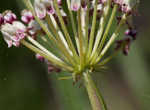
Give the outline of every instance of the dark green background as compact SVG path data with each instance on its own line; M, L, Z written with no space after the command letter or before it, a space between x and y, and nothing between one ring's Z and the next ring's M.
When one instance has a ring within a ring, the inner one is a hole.
M50 74L47 74L47 69L43 64L36 60L33 53L27 49L23 47L19 48L15 48L15 47L8 49L6 44L3 40L1 35L0 37L0 110L91 110L87 95L85 90L83 87L73 86L71 81L67 80L61 81L57 79L58 74L54 73ZM139 32L137 41L132 45L131 49L130 54L126 57L121 54L117 57L112 60L108 65L109 69L101 73L96 73L93 77L96 83L101 90L106 100L108 106L108 110L150 110L150 85L149 87L150 81L150 22L150 6L149 8L150 0L142 0L139 9L139 16L135 17L133 21L135 25ZM0 7L0 13L7 9L12 9L18 16L20 11L23 7L21 0L1 0Z

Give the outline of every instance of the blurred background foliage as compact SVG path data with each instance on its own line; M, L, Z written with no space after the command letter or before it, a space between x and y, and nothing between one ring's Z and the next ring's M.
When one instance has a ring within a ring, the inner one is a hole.
M0 34L0 110L91 110L86 91L83 87L79 88L79 85L73 85L71 80L56 80L61 74L54 73L48 74L47 69L43 64L36 60L34 54L30 51L24 47L18 48L13 47L8 49L6 44L3 40ZM150 18L149 9L150 0L141 0L141 3L139 7L139 16L134 18L133 23L139 32L137 41L132 45L131 50L128 56L126 57L121 54L117 57L112 60L108 65L108 69L101 73L95 73L93 76L95 82L101 90L105 98L106 102L108 106L108 110L150 110L150 85L149 87L150 81L150 41L149 43L150 37L149 38L150 30L150 24L149 20ZM24 6L20 0L1 0L0 7L0 13L7 9L11 9L19 16L21 10Z

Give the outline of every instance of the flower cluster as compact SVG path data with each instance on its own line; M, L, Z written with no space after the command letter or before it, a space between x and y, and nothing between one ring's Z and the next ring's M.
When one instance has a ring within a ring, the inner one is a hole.
M35 10L35 11L37 15L40 19L44 19L46 16L46 14L55 14L55 10L53 4L53 0L35 0L34 4ZM58 5L61 6L62 1L61 0L57 0Z
M26 37L25 31L26 33L26 26L19 21L17 21L17 18L15 14L10 11L6 11L2 14L4 15L0 14L0 25L1 31L4 37L4 39L7 43L9 48L10 47L13 45L17 47L20 45L20 40L24 39L25 35Z
M78 75L82 75L83 72L87 70L94 70L105 58L104 56L107 51L116 40L119 35L122 25L129 25L128 21L128 17L132 15L137 6L138 0L34 0L33 5L30 0L24 0L24 2L28 8L28 10L23 10L21 14L21 18L22 22L17 20L16 15L10 11L7 11L0 15L0 19L1 31L9 47L13 46L19 46L20 43L27 47L36 53L36 57L41 60L46 60L50 62L50 71L58 71L61 69L56 68L56 66L64 70L71 71L73 78ZM135 40L137 32L130 26L125 32L126 37L121 40L117 41L116 51L121 50L126 54L128 54L129 48L131 41ZM115 30L111 34L111 27L114 21L116 23ZM119 17L116 16L119 15Z
M28 35L33 36L31 37L35 39L37 34L38 34L42 33L42 29L39 24L38 24L34 18L33 13L32 15L31 11L27 10L23 10L21 13L22 16L21 17L22 23L23 21L26 25L27 23L27 29Z
M34 17L31 12L27 10L23 10L22 12L22 16L21 18L22 22L17 19L16 15L9 10L6 11L1 14L0 15L0 25L1 31L4 37L4 39L7 43L9 48L10 47L13 45L17 47L20 45L20 41L25 38L25 36L31 35L29 36L34 37L39 31L43 31L42 30L40 26L34 19ZM21 23L24 22L25 24ZM25 25L26 24L28 25Z

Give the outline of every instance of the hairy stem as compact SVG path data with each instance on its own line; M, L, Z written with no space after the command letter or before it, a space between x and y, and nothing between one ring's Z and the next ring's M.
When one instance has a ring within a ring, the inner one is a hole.
M95 110L107 110L105 103L102 96L99 91L96 87L91 77L89 72L85 72L84 74L83 72L84 82L85 86L87 90L90 102L92 106L92 109Z

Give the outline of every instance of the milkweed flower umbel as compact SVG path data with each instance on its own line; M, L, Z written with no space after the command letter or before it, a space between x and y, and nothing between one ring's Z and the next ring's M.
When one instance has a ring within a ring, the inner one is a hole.
M36 53L36 58L42 61L46 61L49 71L54 71L58 72L62 70L70 72L73 80L76 81L77 77L83 77L88 92L90 96L90 98L94 98L92 94L90 92L89 87L91 82L89 74L99 69L118 53L118 51L122 51L126 55L128 54L130 45L136 38L137 32L128 20L136 11L137 6L139 2L138 0L34 0L33 4L28 0L23 0L28 9L22 11L21 16L22 22L18 20L15 14L10 11L6 11L0 14L0 29L3 35L4 39L10 48L13 45L17 47L21 44L27 47ZM117 44L115 46L114 52L107 57L105 55L108 50L113 44ZM124 35L121 39L120 33L123 25L126 25L127 29ZM92 106L94 110L101 110L95 108L95 103L91 102ZM115 28L111 28L113 24ZM90 100L96 100L92 99Z

